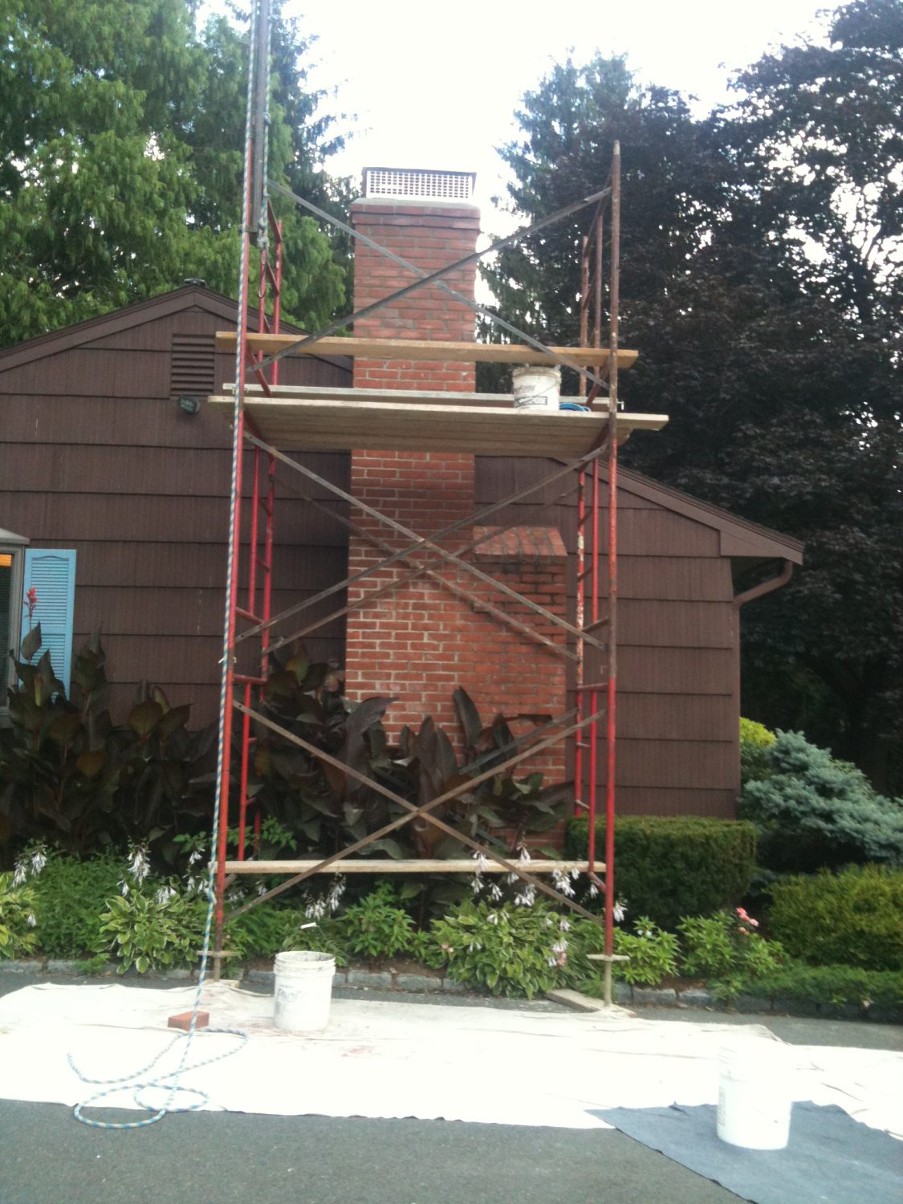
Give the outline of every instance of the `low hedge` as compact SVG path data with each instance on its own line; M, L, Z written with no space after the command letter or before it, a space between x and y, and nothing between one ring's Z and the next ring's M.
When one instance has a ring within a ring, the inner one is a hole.
M814 966L793 962L748 984L748 992L759 997L770 997L773 1002L789 1001L820 1007L855 1006L867 1011L873 1008L883 1011L896 1011L903 1007L903 971L880 971L845 965Z
M814 875L801 875L775 882L771 888L772 901L769 910L769 931L780 941L791 956L816 965L840 964L874 970L903 971L903 871L873 865L851 868L839 873L824 871Z
M626 902L629 917L646 916L662 927L674 929L681 917L707 915L740 903L752 881L756 863L756 835L752 823L696 817L621 816L615 820L615 883L617 896ZM587 852L589 823L585 817L569 820L565 846L568 857L584 858ZM604 860L605 822L599 819L596 829L596 847L599 860Z

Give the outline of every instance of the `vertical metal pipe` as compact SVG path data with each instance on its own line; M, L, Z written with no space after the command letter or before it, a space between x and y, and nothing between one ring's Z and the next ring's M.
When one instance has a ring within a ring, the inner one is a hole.
M576 586L575 609L575 627L582 633L585 616L586 474L585 470L580 470L577 477ZM580 723L584 716L585 645L582 637L578 635L575 642L575 690L576 720ZM585 730L579 728L575 740L574 768L575 786L575 815L579 816L582 812L585 756L584 752Z
M229 811L231 745L234 696L234 654L240 556L242 468L244 433L245 367L247 361L248 343L247 311L252 209L253 142L252 123L255 112L255 51L265 30L262 20L264 14L268 22L268 0L259 0L251 16L251 29L245 131L241 248L238 281L237 329L233 418L232 463L230 486L229 532L227 550L227 577L221 671L220 720L217 756L216 841L216 863L213 878L214 900L214 922L215 978L220 976L223 950L225 866Z
M581 244L580 275L580 305L579 346L586 346L589 335L590 273L589 263L592 234L592 225L590 231L582 237ZM579 376L579 396L586 396L588 389L588 378L585 371L580 371Z
M602 340L603 279L604 221L603 205L600 201L597 211L594 234L595 240L594 288L593 301L594 323L592 335L594 347L600 347Z
M608 555L609 623L609 655L607 723L605 889L605 952L609 960L613 952L613 919L615 899L615 866L616 730L618 626L617 489L618 450L617 437L618 387L619 299L620 247L620 143L615 141L612 167L610 322L609 402L608 493L609 527ZM611 1006L611 961L606 960L605 1004Z
M601 493L598 457L592 462L588 526L590 531L590 569L589 578L590 618L594 634L598 632L597 624L600 617L600 511ZM585 731L589 751L588 782L589 839L588 844L588 860L593 871L596 858L596 826L597 822L599 721L597 715L599 708L599 692L594 687L588 698L588 713L594 716ZM594 670L593 679L597 682L599 674Z
M255 229L261 245L265 247L267 236L266 169L267 155L267 131L269 116L269 50L270 0L257 0L255 21L251 52L254 76L252 93L253 104L250 199L251 205L249 228ZM260 280L258 288L262 290L265 286Z

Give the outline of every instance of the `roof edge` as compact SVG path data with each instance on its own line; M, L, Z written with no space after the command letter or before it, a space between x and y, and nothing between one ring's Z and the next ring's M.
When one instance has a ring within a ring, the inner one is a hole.
M802 566L804 547L802 541L741 517L721 507L695 497L671 486L661 484L632 470L618 468L618 486L719 531L723 555L735 557L783 558Z
M215 314L226 324L237 325L238 302L202 284L190 283L131 304L34 337L11 347L0 350L0 373L22 366L36 360L58 354L93 341L193 307L201 307ZM336 356L314 357L341 366L350 366L350 358ZM305 332L294 324L283 322L285 332L302 336ZM248 305L249 314L256 311L256 307Z

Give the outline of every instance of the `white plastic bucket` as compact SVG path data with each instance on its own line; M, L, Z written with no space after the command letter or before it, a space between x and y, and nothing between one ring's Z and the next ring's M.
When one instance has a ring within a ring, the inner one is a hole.
M780 1048L761 1041L752 1048L726 1048L721 1051L717 1120L717 1136L726 1143L749 1149L764 1150L777 1150L785 1148L789 1139L792 1098L791 1086Z
M558 411L560 399L561 373L559 367L527 366L515 368L512 374L512 382L515 408L523 410Z
M289 951L276 954L274 965L275 985L274 1021L276 1029L304 1032L326 1029L329 1021L332 987L335 970L335 960L332 955L313 951Z

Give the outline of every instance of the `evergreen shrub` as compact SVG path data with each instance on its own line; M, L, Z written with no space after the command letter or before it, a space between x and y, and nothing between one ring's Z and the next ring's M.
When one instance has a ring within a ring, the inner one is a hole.
M710 914L740 902L752 881L756 862L756 831L751 823L696 817L621 816L616 819L615 835L616 849L615 879L617 896L626 902L628 916L644 915L663 928L674 929L682 917ZM566 856L577 859L586 857L588 837L588 819L576 818L569 822L566 834ZM605 822L597 821L596 847L600 857L605 846Z
M761 723L740 717L740 755L741 783L760 779L768 775L766 751L775 741L775 734Z
M878 795L858 768L834 758L830 753L809 743L800 733L779 732L773 744L764 751L767 775L763 780L748 781L741 792L740 816L756 824L761 865L776 872L805 872L871 862L903 865L903 802Z
M820 965L841 964L875 970L903 970L903 871L877 866L854 867L836 875L825 871L815 875L793 877L775 883L771 888L772 902L769 913L769 930L782 943L789 954L805 962Z

